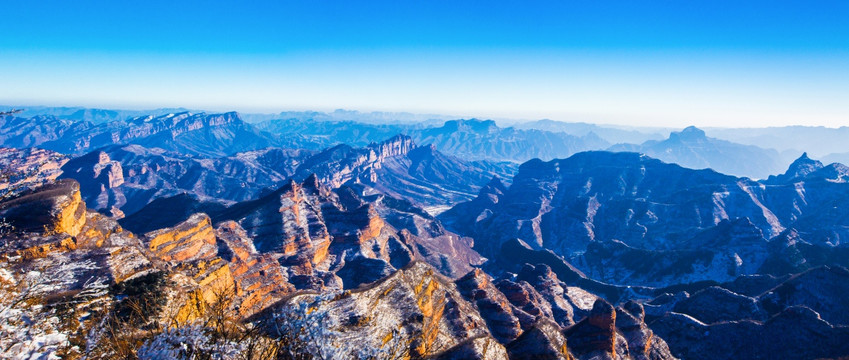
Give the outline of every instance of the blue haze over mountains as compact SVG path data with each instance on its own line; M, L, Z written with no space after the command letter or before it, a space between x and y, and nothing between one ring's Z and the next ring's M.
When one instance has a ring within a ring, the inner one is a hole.
M131 250L143 258L158 234L206 229L212 238L183 260L176 260L192 243L160 256L166 273L198 261L223 262L240 271L233 279L250 296L263 299L246 308L250 316L263 317L294 291L317 292L345 291L358 304L375 304L389 295L397 312L381 314L387 322L423 322L426 316L403 302L421 295L421 286L407 286L401 279L430 279L449 308L440 326L451 329L441 358L592 358L599 356L641 359L785 358L800 359L847 356L849 276L849 167L820 159L842 159L849 151L839 139L846 130L809 127L750 129L649 129L544 120L520 123L404 113L296 112L269 114L207 113L182 109L140 111L34 107L0 119L1 164L4 172L35 172L9 178L22 185L0 202L0 216L15 221L27 232L13 242L13 251L54 248L58 237L48 232L34 211L61 212L52 207L79 192L87 228L71 236L79 248L68 251L78 257L111 257ZM359 323L350 330L363 338L388 329ZM341 302L329 305L345 322L357 317ZM101 231L112 234L98 246L87 235ZM495 350L482 351L481 339ZM123 249L104 253L99 246Z
M239 120L250 124L254 129L270 133L261 142L277 146L318 150L339 143L362 146L402 133L409 135L418 143L432 143L445 153L482 159L521 162L536 157L546 160L588 150L638 151L669 162L675 162L691 168L711 168L724 173L755 178L764 178L780 172L804 151L827 162L848 162L849 150L842 147L840 139L849 134L849 128L804 127L744 128L705 128L695 136L669 136L682 130L667 128L646 128L546 120L526 121L503 119L494 121L473 119L456 121L452 116L404 113L364 112L337 110L333 112L293 111L276 114L239 114ZM189 112L195 114L204 113L181 108L148 110L112 110L75 107L29 107L17 116L52 115L65 120L89 122L102 128L92 131L107 131L105 124L150 116L156 117ZM503 143L503 149L486 148L484 141ZM523 144L523 138L543 139L544 144ZM472 138L479 140L479 145L473 142L464 150L465 142ZM231 155L225 152L213 151L203 155ZM57 143L46 146L61 148ZM73 149L59 149L66 152Z

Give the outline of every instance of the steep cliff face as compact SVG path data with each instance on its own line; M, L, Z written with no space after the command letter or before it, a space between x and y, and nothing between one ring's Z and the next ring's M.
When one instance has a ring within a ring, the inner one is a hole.
M525 328L518 319L529 314L518 315L517 311L525 311L515 307L517 292L507 293L493 285L491 277L479 270L473 271L453 282L436 273L431 266L421 262L414 262L375 283L313 304L316 311L329 313L328 324L334 324L332 330L340 332L342 341L355 341L363 346L380 348L388 343L387 339L410 344L412 357L429 356L442 359L474 358L481 359L584 359L599 358L622 359L674 359L664 341L647 327L641 304L629 303L617 308L596 297L581 305L587 307L574 325L562 326L554 322L550 312L540 312L538 317ZM289 302L311 301L317 295L298 295ZM553 306L548 300L539 299L540 303ZM270 312L287 310L275 309Z
M569 346L576 358L583 359L672 359L676 357L671 354L665 341L653 333L644 322L644 313L642 308L639 304L632 302L627 303L620 307L615 307L603 300L598 298L593 305L587 317L565 330Z
M229 261L229 266L235 284L239 310L243 316L249 316L275 303L295 290L293 285L289 284L286 270L277 261L276 255L268 254L259 254L256 250L252 241L245 230L237 223L232 221L225 221L216 228L215 235L219 242L218 255Z
M151 264L140 242L133 234L126 231L114 221L96 212L87 209L80 196L79 185L73 180L65 179L29 190L0 204L0 214L13 226L3 231L3 245L0 249L2 261L10 261L18 266L30 264L49 263L58 259L67 262L90 260L105 267L96 272L112 281L119 282L151 269Z
M617 308L616 313L616 326L628 346L628 355L635 359L670 359L674 358L666 342L661 338L655 335L645 322L645 312L643 306L639 303L630 301Z
M316 153L305 150L273 148L243 152L224 157L201 158L155 148L149 149L137 144L107 146L74 159L63 167L63 177L75 179L81 183L83 196L90 207L119 218L124 215L131 215L157 199L188 193L201 199L221 201L228 204L255 199L273 189L283 186L291 177L300 182L314 174L322 184L335 188L345 185L360 186L363 193L379 192L438 209L473 197L475 192L493 175L510 177L517 166L510 163L470 162L444 155L430 147L417 147L408 136L398 135L385 141L360 148L341 145Z
M350 180L372 182L378 181L376 171L382 167L383 163L387 158L399 156L406 156L415 145L409 137L399 135L380 143L374 143L364 148L356 148L346 145L338 145L322 152L304 162L303 166L299 168L295 178L304 179L312 174L316 174L320 182L332 187L339 187Z
M497 289L488 275L480 269L475 269L456 281L457 287L464 297L476 305L481 316L485 321L491 334L502 344L506 344L514 340L521 335L523 331L518 317L513 314L511 303L503 293Z
M16 197L3 202L0 206L0 216L4 217L12 226L21 231L44 231L54 234L66 234L73 237L78 235L85 224L86 205L81 199L79 184L72 180L62 180L23 193Z
M108 213L120 218L124 213L120 210L127 202L124 192L119 188L124 182L123 170L120 162L112 160L107 152L95 151L67 162L62 168L62 178L71 178L80 183L81 190L84 195L86 203L90 208Z
M605 357L610 358L614 357L616 353L617 337L615 324L616 322L616 313L615 308L604 300L597 300L594 304L592 309L587 317L568 329L566 335L569 340L569 345L579 358Z
M147 233L144 236L152 253L161 260L168 262L187 262L197 260L208 260L215 256L217 252L215 235L210 218L205 214L194 214L186 220L172 228L167 228Z
M323 201L330 207L334 206L329 191L299 183L292 182L270 194L257 200L237 204L216 215L216 221L225 220L233 220L239 223L253 240L254 245L260 253L280 253L287 258L286 264L301 267L303 271L310 271L315 264L323 259L330 244L330 234L324 222Z

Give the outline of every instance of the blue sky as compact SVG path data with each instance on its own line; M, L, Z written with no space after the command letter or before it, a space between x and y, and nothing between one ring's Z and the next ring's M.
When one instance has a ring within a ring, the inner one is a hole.
M322 1L188 1L184 2L48 1L6 1L0 27L0 102L30 105L74 105L128 108L182 107L257 112L343 108L367 111L405 111L482 117L561 120L660 126L758 126L800 124L835 126L849 125L849 2L841 1L537 1L511 2L485 1L388 1L384 2Z

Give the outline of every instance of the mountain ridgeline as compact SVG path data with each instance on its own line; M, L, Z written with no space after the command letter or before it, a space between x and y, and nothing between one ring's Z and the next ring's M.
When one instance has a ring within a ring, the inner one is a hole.
M712 168L720 172L754 178L764 178L781 170L792 160L793 151L782 152L706 137L704 132L694 127L671 133L667 140L657 140L658 134L588 125L543 121L502 128L491 120L449 120L439 124L429 121L419 123L361 122L339 119L345 112L329 117L318 114L288 118L248 115L249 118L266 119L255 123L246 123L238 113L211 114L158 110L152 115L141 115L137 112L89 109L59 108L50 111L51 115L37 115L30 117L5 116L0 121L0 138L4 146L18 148L37 147L65 154L79 155L105 146L134 144L149 148L157 148L187 156L209 158L231 156L237 153L273 147L319 151L341 144L357 147L378 143L398 134L405 134L419 145L431 145L441 153L471 160L522 162L537 158L544 160L567 157L579 152L591 150L632 151L641 152L668 162L675 162L691 168ZM639 145L625 143L649 139ZM293 114L283 113L279 116L289 116Z
M255 360L284 352L296 358L427 359L594 359L839 358L849 356L849 214L849 166L813 160L806 152L786 161L788 153L712 138L693 126L664 136L635 130L542 121L504 128L489 120L450 120L399 114L416 121L388 121L381 115L346 112L267 115L211 114L164 110L153 113L72 108L47 109L0 118L0 299L4 326L0 328L0 356L37 351L61 357L110 358L180 356L188 351L211 358L229 358L234 352ZM641 144L621 144L623 137Z

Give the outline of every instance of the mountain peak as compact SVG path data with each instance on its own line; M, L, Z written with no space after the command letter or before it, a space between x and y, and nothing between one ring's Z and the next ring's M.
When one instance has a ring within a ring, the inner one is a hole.
M444 129L452 131L461 131L485 134L494 132L498 130L497 124L492 120L468 119L461 119L459 120L454 120L446 121L443 126Z
M788 170L781 177L786 180L804 177L814 172L823 168L824 166L821 161L810 159L808 156L806 152L805 152L789 166Z
M685 141L703 140L708 139L704 131L694 126L689 126L679 132L674 132L670 134L670 139L679 139Z

